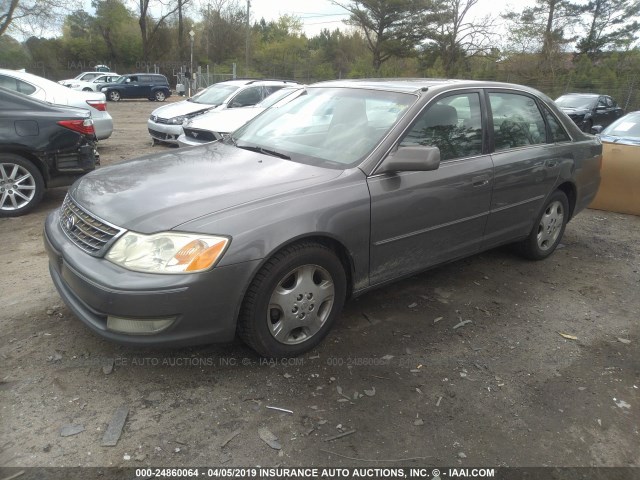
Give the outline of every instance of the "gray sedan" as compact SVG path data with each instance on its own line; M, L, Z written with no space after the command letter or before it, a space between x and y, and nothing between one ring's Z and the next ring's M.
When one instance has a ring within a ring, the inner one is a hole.
M65 302L90 329L108 339L134 345L179 345L231 341L236 334L263 356L294 356L311 349L326 336L346 300L383 284L499 245L516 242L524 256L538 260L550 256L561 239L567 222L594 199L600 180L601 145L594 137L585 135L550 99L535 90L511 84L413 79L326 82L307 87L305 93L281 108L267 110L223 141L169 153L156 154L90 173L74 184L60 209L49 215L44 229L52 279Z

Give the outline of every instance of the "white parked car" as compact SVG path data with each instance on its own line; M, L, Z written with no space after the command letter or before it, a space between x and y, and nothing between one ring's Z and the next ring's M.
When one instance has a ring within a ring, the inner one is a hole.
M20 71L0 69L0 86L54 104L71 106L90 110L97 139L102 140L107 138L113 133L113 119L106 110L106 100L104 94L95 92L74 91L60 84L35 75Z
M98 75L94 77L92 76L90 80L80 79L65 80L58 82L71 89L82 91L100 91L99 87L103 84L111 83L116 79L120 77L120 75L116 73L92 72L88 73L98 73Z
M186 100L166 105L154 110L147 122L149 133L155 143L162 142L173 144L177 144L177 140L182 132L182 124L187 120L209 111L218 111L243 107L253 106L283 87L298 84L297 82L276 80L230 80L212 85Z
M183 126L183 132L178 138L178 145L182 147L196 146L222 139L224 135L233 132L270 107L277 108L289 102L304 92L304 86L295 86L280 89L256 105L251 107L227 109L219 111L215 110L205 113L185 122Z
M67 86L71 83L78 81L91 81L106 72L92 71L84 72L79 74L75 77L71 79L68 79L57 81L61 84Z

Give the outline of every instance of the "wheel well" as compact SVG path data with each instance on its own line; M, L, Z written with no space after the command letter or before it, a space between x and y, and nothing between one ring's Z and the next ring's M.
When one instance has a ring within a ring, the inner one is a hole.
M346 298L350 298L353 288L353 280L355 269L353 260L347 248L342 243L335 239L327 236L315 235L316 236L300 237L280 246L277 251L279 251L293 244L301 242L316 242L332 250L337 256L344 268L347 281L347 287Z
M4 153L8 153L12 154L17 155L34 164L42 176L46 188L47 187L49 178L48 173L45 168L42 160L37 156L29 152L24 151L20 150L8 149L3 149L0 154Z
M577 195L575 186L570 182L565 182L558 187L558 190L562 191L567 197L569 204L569 219L573 218L573 214L576 202Z

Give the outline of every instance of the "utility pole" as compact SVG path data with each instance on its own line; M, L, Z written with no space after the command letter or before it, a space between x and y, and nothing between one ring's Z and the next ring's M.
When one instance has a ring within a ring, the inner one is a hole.
M251 0L247 0L246 30L245 51L245 77L248 77L249 57L249 51L250 29L250 10Z

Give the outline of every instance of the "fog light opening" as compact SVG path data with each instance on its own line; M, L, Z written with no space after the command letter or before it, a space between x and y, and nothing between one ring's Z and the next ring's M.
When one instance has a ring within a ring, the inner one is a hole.
M175 322L176 317L172 317L151 319L144 319L128 318L113 316L107 316L107 329L114 332L129 334L145 335L154 334L166 329Z

